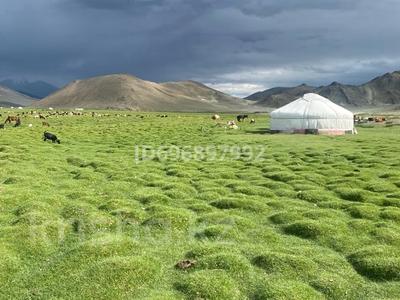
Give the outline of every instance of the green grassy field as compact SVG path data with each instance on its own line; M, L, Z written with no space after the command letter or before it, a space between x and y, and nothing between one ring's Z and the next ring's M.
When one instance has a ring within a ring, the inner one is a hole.
M256 125L244 123L239 130L227 130L222 126L216 126L208 114L168 114L168 118L160 118L153 114L144 114L146 118L114 116L109 117L72 116L47 119L51 126L48 131L56 133L61 140L61 145L41 141L44 129L39 120L28 117L21 128L8 127L0 132L0 299L316 299L399 299L400 292L400 127L359 128L357 136L270 135L265 133L268 124L266 115L256 115ZM164 145L168 151L145 159L138 150L150 152ZM185 259L196 261L194 267L184 270L174 267L177 263ZM234 118L224 114L223 121Z

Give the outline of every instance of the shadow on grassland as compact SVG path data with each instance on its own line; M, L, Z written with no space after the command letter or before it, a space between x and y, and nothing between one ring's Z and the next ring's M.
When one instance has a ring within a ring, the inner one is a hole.
M274 134L277 133L271 130L269 129L271 128L257 128L259 129L249 130L245 130L246 133L255 134Z

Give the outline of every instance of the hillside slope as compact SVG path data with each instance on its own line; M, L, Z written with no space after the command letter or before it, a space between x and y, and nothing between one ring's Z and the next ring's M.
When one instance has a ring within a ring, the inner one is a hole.
M10 107L15 106L13 107L26 106L30 106L36 99L33 98L3 86L0 86L0 107Z
M291 88L287 87L280 87L274 88L261 92L259 92L245 99L256 101L256 105L257 104L261 106L272 107L279 107L285 105L298 98L304 95L304 94L313 92L316 88L303 84L296 87Z
M72 82L63 88L35 104L35 106L42 107L74 108L78 107L85 108L110 109L129 109L137 111L190 111L194 112L209 111L227 111L242 110L249 106L242 99L233 97L212 89L196 82L190 81L158 83L142 80L134 76L123 74L114 74L86 79Z

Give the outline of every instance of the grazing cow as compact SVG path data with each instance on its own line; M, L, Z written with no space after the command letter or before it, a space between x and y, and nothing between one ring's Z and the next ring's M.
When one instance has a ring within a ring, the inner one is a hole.
M5 124L15 122L20 118L17 116L8 116L4 123Z
M256 123L255 119L251 119L250 122L250 124L255 124Z
M212 119L213 120L218 121L216 120L220 120L221 117L218 115L216 114L211 117Z
M60 144L61 142L57 137L57 136L53 134L46 131L45 131L43 136L43 140L45 141L50 140L53 142L51 143L56 143Z
M387 121L386 120L386 118L384 117L375 117L374 120L375 122L380 123Z
M40 114L39 117L41 119L45 120L46 118L44 116Z
M5 127L5 125L4 124L0 124L0 129L4 129Z
M238 115L237 117L237 121L240 122L244 121L247 117L248 119L248 115Z
M47 122L42 122L42 125L46 127L50 127L50 124Z

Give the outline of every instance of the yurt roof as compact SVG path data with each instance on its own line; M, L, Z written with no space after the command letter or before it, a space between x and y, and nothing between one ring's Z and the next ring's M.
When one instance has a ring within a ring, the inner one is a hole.
M324 97L314 93L308 93L302 97L270 113L272 118L287 119L299 119L303 118L322 119L346 119L353 118L353 113L342 107L334 103L328 99Z

